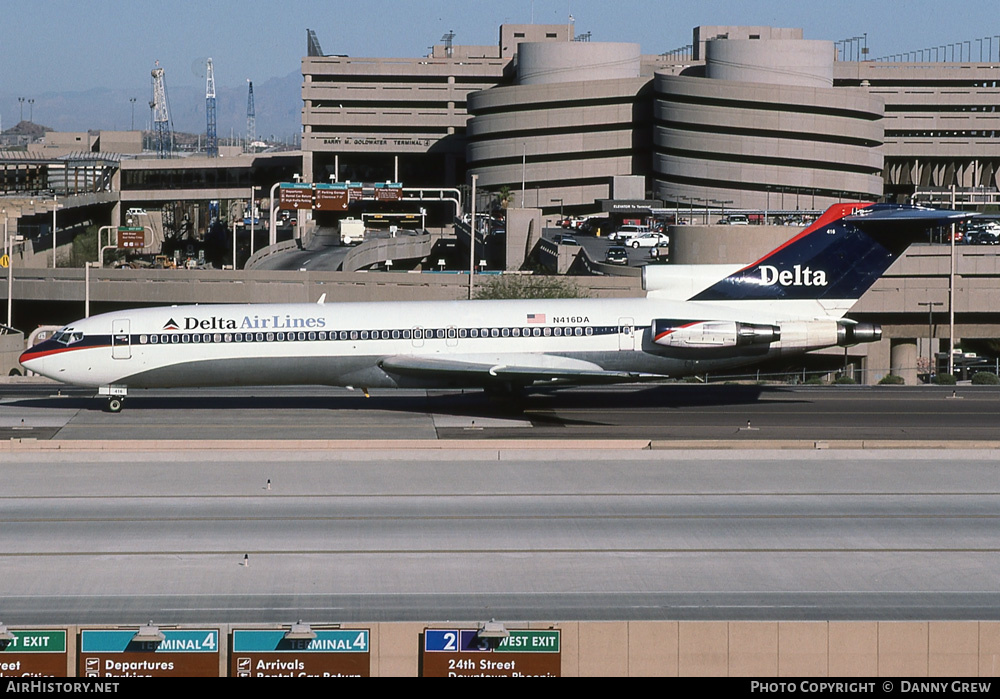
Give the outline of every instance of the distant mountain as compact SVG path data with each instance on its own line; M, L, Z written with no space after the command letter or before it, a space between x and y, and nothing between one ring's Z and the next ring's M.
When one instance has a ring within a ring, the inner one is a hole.
M54 130L49 127L37 124L25 120L18 123L12 127L1 132L6 135L13 135L26 136L33 139L43 137L45 132Z
M141 88L96 88L80 92L45 93L35 96L31 111L32 121L43 122L49 128L59 131L129 130L132 122L132 104L129 99L135 96L134 113L136 129L150 129L149 85ZM288 139L301 132L301 73L293 72L284 77L274 78L254 84L256 131L258 138ZM206 127L204 87L171 87L168 74L166 80L168 105L174 130L193 133L205 133ZM217 133L219 137L242 136L246 130L247 89L245 84L240 88L217 87L216 108ZM4 131L16 125L22 106L14 94L0 92L0 112ZM29 109L24 107L24 121L28 121Z

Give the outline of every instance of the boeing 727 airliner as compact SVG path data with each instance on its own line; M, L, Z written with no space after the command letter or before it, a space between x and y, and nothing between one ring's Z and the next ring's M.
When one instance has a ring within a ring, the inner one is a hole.
M649 270L646 298L186 306L125 310L76 321L22 354L21 364L32 371L68 384L97 387L114 413L120 410L128 388L206 386L318 384L359 387L472 387L512 389L541 385L631 382L683 376L741 366L792 353L880 340L879 326L851 321L843 316L910 243L925 238L927 229L963 220L969 213L892 205L844 204L833 206L812 225L753 264L669 266Z

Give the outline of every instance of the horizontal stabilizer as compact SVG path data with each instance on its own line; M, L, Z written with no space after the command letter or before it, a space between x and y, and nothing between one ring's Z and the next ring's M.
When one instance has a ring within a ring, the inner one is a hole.
M976 216L972 213L954 210L917 207L898 207L892 206L886 207L877 205L859 210L855 213L844 217L845 221L857 224L862 224L870 222L916 222L925 224L925 227L932 227L936 225L948 225Z

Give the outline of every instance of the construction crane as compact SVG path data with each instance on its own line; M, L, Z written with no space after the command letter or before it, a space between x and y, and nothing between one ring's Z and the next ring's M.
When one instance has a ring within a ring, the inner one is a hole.
M252 144L256 141L255 130L255 114L253 88L252 82L248 77L247 81L249 86L247 108L247 134L246 151L249 152L254 148Z
M324 55L317 36L314 30L307 29L307 56L312 57L322 57Z
M212 58L207 58L207 65L206 88L206 112L207 118L206 141L206 152L209 157L218 157L218 147L216 113L216 95L213 65Z
M162 158L170 157L172 149L172 131L168 109L164 76L164 69L159 67L157 60L151 73L152 79L153 98L149 105L153 113L153 123L155 135L157 157Z

